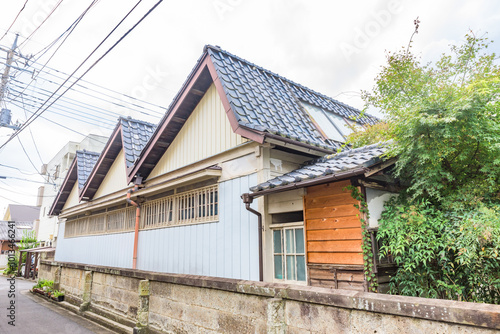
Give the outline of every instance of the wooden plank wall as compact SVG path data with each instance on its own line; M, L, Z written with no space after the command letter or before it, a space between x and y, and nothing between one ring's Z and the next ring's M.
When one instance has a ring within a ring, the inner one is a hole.
M304 204L306 236L309 277L311 285L328 286L339 288L349 288L363 291L363 259L361 246L362 242L362 232L358 209L353 206L359 202L353 199L349 190L342 189L351 184L349 180L315 186L307 188L307 192L304 198Z

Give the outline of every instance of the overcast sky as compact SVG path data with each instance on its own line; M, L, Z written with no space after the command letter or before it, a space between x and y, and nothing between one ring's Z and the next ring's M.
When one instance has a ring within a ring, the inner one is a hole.
M407 45L414 28L413 21L418 17L421 22L418 35L414 37L414 52L430 62L449 49L449 45L460 43L469 30L497 41L500 36L500 3L496 1L329 1L199 0L195 1L165 1L84 77L87 81L149 102L161 107L167 107L202 53L204 44L218 45L230 52L319 92L361 109L364 105L359 96L360 90L368 90L373 86L374 78L384 63L386 50L396 50ZM18 51L25 55L36 54L66 30L92 1L62 1L57 9L26 43L25 40L47 16L60 0L29 0L10 30L0 41L1 47L11 47L16 32L20 34ZM85 16L49 62L47 66L70 74L90 53L132 7L137 1L123 1L100 0ZM93 121L86 123L59 116L49 109L43 115L81 133L72 132L43 119L38 119L19 136L35 166L48 162L68 141L80 141L84 134L110 135L112 125L99 121L99 115L94 112L82 117L93 117ZM18 140L12 140L0 153L0 175L44 181L40 175L27 175L36 172L21 148ZM35 205L38 184L9 178L0 180L0 215L4 213L7 203ZM83 67L87 68L152 7L156 1L144 0L124 23ZM90 102L91 98L72 92L71 98L122 115L157 122L160 116L152 112L148 115L107 103L106 99ZM3 1L0 13L0 36L6 32L25 2L25 0ZM52 90L57 86L46 81L42 72L26 92L36 88ZM23 122L26 118L24 111L17 106L2 103L2 107L11 108L13 121ZM55 47L26 69L40 68L54 51ZM0 128L0 146L9 137L13 130ZM29 82L32 74L16 71L18 81ZM5 61L5 52L0 50L0 63ZM492 45L498 55L500 43ZM19 58L16 66L25 68ZM160 107L150 106L152 110L158 111ZM37 145L40 155L36 152L33 140ZM11 167L22 169L23 173Z

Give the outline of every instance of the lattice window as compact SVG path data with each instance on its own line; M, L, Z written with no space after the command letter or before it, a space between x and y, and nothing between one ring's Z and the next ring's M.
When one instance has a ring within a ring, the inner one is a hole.
M218 221L218 185L213 185L161 198L141 204L141 212L140 229L144 229ZM133 231L135 227L136 207L128 207L120 209L76 219L66 222L65 237Z
M155 200L150 202L144 203L141 209L141 228L153 228L163 226L167 226L171 224L173 220L173 210L174 198L171 196Z
M149 202L144 203L141 209L141 229L154 228L177 225L193 224L206 222L210 222L218 220L218 186L215 185L165 197Z

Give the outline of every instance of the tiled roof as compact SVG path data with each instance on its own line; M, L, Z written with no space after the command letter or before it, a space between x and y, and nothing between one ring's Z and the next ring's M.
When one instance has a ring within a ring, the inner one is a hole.
M33 230L33 221L16 221L15 224L15 240L18 241L22 239L24 232L25 231L29 231L28 232ZM10 231L11 229L7 221L0 221L0 240L9 240ZM34 218L37 219L38 217Z
M39 218L40 207L34 206L25 205L9 204L10 217L11 221L32 221Z
M81 189L84 185L96 163L98 159L100 154L96 152L92 152L84 150L83 151L77 150L76 153L77 168L77 172L78 188Z
M240 125L253 129L278 135L321 147L335 149L330 144L326 143L299 101L303 101L312 104L348 119L360 117L361 112L356 109L305 87L218 48L207 45L206 49L212 60L230 104ZM373 124L377 122L376 118L367 115L358 119L359 124Z
M287 185L291 183L298 183L303 181L347 171L362 167L369 167L380 161L382 156L386 150L385 144L375 144L366 146L336 154L329 155L312 161L298 169L280 176L274 178L250 188L250 191L257 192Z
M119 120L121 123L122 128L123 148L125 156L126 168L131 167L136 161L138 159L141 152L153 134L157 126L147 122L136 120L129 117L125 118L121 117Z

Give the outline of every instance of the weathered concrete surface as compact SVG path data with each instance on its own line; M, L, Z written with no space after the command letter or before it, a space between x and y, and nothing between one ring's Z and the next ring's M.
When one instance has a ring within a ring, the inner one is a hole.
M289 285L187 275L155 273L136 270L100 267L69 263L57 263L43 262L44 275L55 275L54 266L61 267L61 287L74 301L83 303L87 295L85 278L92 272L90 307L119 321L135 323L137 330L155 332L190 333L194 332L211 333L387 333L478 333L482 334L497 333L500 329L500 306L378 294L314 287Z

